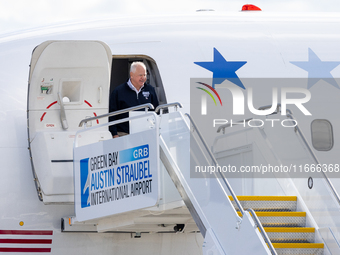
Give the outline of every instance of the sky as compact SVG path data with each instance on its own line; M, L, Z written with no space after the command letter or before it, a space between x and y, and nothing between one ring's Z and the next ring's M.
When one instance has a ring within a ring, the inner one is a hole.
M4 34L30 28L34 28L54 24L90 19L103 19L117 16L140 15L149 15L163 13L167 13L194 12L200 9L212 9L220 12L225 11L238 12L244 4L254 4L258 6L265 12L320 12L340 12L340 0L255 0L251 2L247 2L243 0L142 0L0 0L0 34Z

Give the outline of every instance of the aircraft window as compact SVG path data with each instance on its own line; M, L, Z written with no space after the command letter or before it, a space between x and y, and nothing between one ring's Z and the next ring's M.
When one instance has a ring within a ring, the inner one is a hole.
M164 89L158 68L155 60L147 56L143 55L114 55L112 61L112 66L110 88L110 94L114 89L114 88L128 80L129 76L130 65L135 61L140 61L144 63L147 69L147 82L154 87L157 94L160 105L167 103Z
M332 149L334 141L333 136L333 131L331 123L327 120L323 119L316 119L311 123L311 127L312 143L314 148L319 151L328 151Z

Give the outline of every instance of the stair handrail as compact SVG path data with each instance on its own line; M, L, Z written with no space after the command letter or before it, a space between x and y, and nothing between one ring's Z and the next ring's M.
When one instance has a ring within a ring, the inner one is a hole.
M262 106L257 109L259 110L264 110L269 109L273 106L271 105L264 105L266 106ZM281 112L281 105L282 104L278 103L276 109L276 113Z
M249 208L245 210L248 211L252 217L255 222L256 226L260 229L261 234L268 246L270 250L273 255L277 255L277 253L270 240L262 225L257 216L254 210L250 208Z
M217 132L218 134L223 128L223 135L224 133L226 128L230 127L233 124L229 123L226 123L228 124L220 125L222 126L218 127ZM258 110L264 110L268 109L272 107L271 105L264 105L266 106L259 107ZM281 110L281 105L282 104L278 103L276 109L276 113L280 112ZM236 123L240 123L244 121L246 122L250 122L248 121L253 120L253 118L249 118L247 119L241 120L236 122ZM288 109L287 108L287 112L291 113L292 112Z
M230 127L232 124L230 123L226 123L228 124L220 125L222 126L218 127L217 132L218 134L223 128L223 135L224 133L226 128ZM248 122L254 118L249 118L247 119L241 120L236 122L236 123L240 123L244 121L247 122Z
M213 155L206 142L200 132L195 123L191 117L187 112L185 115L185 117L186 115L193 126L197 133L200 139L212 160L215 166L218 166L218 162L217 161ZM243 216L245 212L238 199L231 187L229 183L223 175L219 172L218 172L224 183L227 187L237 206L242 215Z
M321 165L315 154L311 148L298 124L294 127L295 132L298 133L307 149L310 154L317 165ZM321 171L326 182L330 188L337 201L340 207L340 197L326 173L323 171ZM295 120L292 112L290 109L286 109L286 117ZM230 127L230 124L226 124L221 126L220 126L216 132L220 132L221 129L226 130L224 129ZM281 110L281 105L282 104L278 103L276 109L276 113L271 113L273 114L277 114L282 111ZM272 107L271 105L267 105L265 106L259 107L258 110L264 110L268 109ZM244 119L246 120L242 120L247 122L252 119ZM238 122L242 122L243 121L238 121Z
M307 141L302 131L297 123L294 118L293 115L292 111L288 109L286 109L286 117L296 122L296 126L294 128L295 132L299 134L302 140L308 151L317 165L320 165L320 163L315 154L311 148L311 147ZM321 171L326 182L330 188L338 203L340 206L340 197L326 173L323 171ZM276 107L277 113L281 112L281 104L277 104L277 109ZM267 109L272 106L263 106L259 108L259 110L263 110Z
M178 106L180 108L182 108L182 104L178 102L174 102L174 103L165 104L157 106L155 110L155 111L157 114L159 110L161 115L162 113L163 115L163 110L164 108L168 108L172 106L174 106L176 111L177 111Z
M83 127L81 126L89 121L96 120L101 118L110 117L136 110L145 109L147 113L148 108L149 109L154 110L154 106L150 103L146 103L148 104L144 104L128 108L112 112L107 113L102 115L99 115L94 117L86 118L80 121L79 126L79 127Z
M298 124L294 127L295 132L299 134L308 151L311 155L313 159L317 165L321 165L315 154L312 150L303 133ZM326 173L323 171L321 171L325 180L329 186L339 205L340 205L340 197ZM289 112L291 113L286 114L287 117L293 120L295 120L291 111Z

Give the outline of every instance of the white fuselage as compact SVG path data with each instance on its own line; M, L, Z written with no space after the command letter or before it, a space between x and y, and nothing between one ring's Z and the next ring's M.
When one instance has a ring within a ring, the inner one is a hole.
M246 88L251 86L251 79L264 78L290 78L307 79L309 73L291 62L309 62L309 48L315 53L321 62L329 62L340 63L339 34L340 14L309 14L299 15L255 13L207 13L201 12L185 16L166 16L113 19L50 27L0 37L0 97L0 138L1 172L0 185L1 217L0 230L52 230L54 235L40 238L52 238L52 244L38 244L33 247L49 247L54 254L201 254L202 238L201 233L162 233L142 234L142 238L138 239L131 238L131 233L61 233L61 218L74 215L74 204L45 204L38 200L32 173L30 155L28 149L27 112L27 98L29 67L32 51L37 45L50 40L97 40L106 43L114 56L148 56L156 62L162 82L167 102L179 102L183 105L182 112L189 113L192 107L202 107L190 104L190 89L192 78L212 79L212 72L193 62L212 62L215 47L227 61L243 61L247 63L235 72ZM339 163L340 145L338 141L340 121L338 110L340 105L340 83L333 85L326 80L320 80L309 88L303 87L311 92L311 99L304 105L312 115L307 116L295 106L291 108L297 119L302 119L301 126L309 143L312 144L310 126L313 119L325 119L331 122L334 135L334 145L330 151L314 151L320 161L334 164ZM253 87L254 106L258 107L272 104L272 87ZM224 119L240 120L252 115L246 108L245 115L234 116L231 110L226 114ZM329 70L330 76L320 78L340 78L340 65L335 65ZM222 101L232 107L232 99L229 94ZM21 244L1 245L0 247L25 247ZM216 90L222 92L225 81L222 85L216 84ZM281 87L289 87L289 84L277 85L279 92Z

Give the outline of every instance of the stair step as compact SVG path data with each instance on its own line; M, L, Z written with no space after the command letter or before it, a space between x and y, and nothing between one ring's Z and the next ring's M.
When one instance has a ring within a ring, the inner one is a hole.
M241 204L244 209L252 208L255 211L296 211L297 201L297 197L295 196L237 196L237 197ZM229 196L229 198L236 209L238 210L238 209L235 202L231 196Z
M263 227L304 227L306 222L306 213L304 212L255 212L259 219ZM239 216L242 216L240 212L238 212Z
M272 243L313 243L315 239L315 228L305 228L297 227L293 228L289 227L265 227L264 229Z
M300 254L307 255L323 255L324 245L323 243L272 243L278 255L302 255Z
M296 212L297 206L297 196L236 196L244 210L250 208L254 210L262 225L273 245L278 255L323 255L324 249L324 243L314 243L315 239L315 228L305 228L306 220L306 212ZM229 198L236 209L238 210L235 202L230 195ZM237 213L241 216L240 212Z

